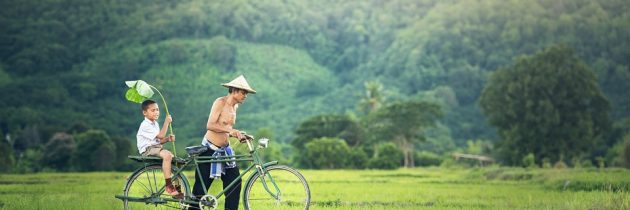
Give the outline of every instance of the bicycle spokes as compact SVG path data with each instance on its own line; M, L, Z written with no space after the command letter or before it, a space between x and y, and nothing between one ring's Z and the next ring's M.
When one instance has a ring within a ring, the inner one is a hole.
M310 190L303 176L295 170L285 166L272 166L267 168L264 177L257 173L247 184L244 196L246 208L251 209L308 209L310 201Z
M265 173L265 176L261 176L261 181L265 189L269 194L271 196L277 200L279 203L280 201L280 197L281 193L280 189L271 175L271 173L267 172L269 173ZM268 183L271 183L273 185L274 189L274 191L272 191L268 185Z
M144 169L137 172L130 177L124 191L125 198L123 198L125 209L183 209L186 207L177 199L164 192L165 181L163 177L163 173L160 165L153 165L144 168ZM187 185L183 184L182 176L178 175L179 176L173 177L173 181L184 188L182 190L185 196L189 190Z

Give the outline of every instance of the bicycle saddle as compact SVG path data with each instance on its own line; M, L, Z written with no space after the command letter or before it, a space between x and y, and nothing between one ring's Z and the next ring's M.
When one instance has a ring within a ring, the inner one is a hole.
M209 149L205 146L201 145L202 146L195 146L187 147L185 148L187 152L190 156L197 155L198 155L208 150Z

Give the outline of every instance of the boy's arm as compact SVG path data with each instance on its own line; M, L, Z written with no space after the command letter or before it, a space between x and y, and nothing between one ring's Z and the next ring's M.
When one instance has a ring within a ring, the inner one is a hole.
M172 117L169 115L167 115L164 122L163 127L160 131L156 137L157 138L158 138L160 143L163 144L169 141L169 139L165 138L168 127L172 121Z

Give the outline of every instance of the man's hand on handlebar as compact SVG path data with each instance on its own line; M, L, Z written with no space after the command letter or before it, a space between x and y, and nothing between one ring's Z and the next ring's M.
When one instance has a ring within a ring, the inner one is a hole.
M244 138L239 138L239 140L241 143L245 143L248 140L252 140L255 138L251 135L249 135L244 132L241 132L241 134L243 137Z
M235 129L234 128L230 134L230 136L231 136L235 138L239 139L240 142L243 143L247 140L253 140L253 136L245 134L247 133L242 131L240 131Z
M240 131L235 129L231 129L233 130L229 133L231 137L233 137L239 139L239 140L244 138L243 133Z

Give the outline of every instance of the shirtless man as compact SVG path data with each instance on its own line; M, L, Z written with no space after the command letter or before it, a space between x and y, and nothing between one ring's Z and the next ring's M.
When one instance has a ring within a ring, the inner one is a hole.
M228 95L216 99L212 106L207 123L207 131L201 144L208 147L208 151L200 154L200 156L226 156L234 154L229 142L229 137L234 137L240 140L245 139L239 130L233 128L236 121L236 113L239 104L243 103L247 97L248 93L256 94L256 91L251 88L242 74L240 76L228 83L222 85L228 88ZM212 184L213 178L222 178L224 188L239 176L239 171L234 162L227 162L223 163L211 163L199 164L199 171L196 171L196 180L193 189L193 194L199 198L204 195L204 191L201 180L207 189ZM226 193L225 204L225 209L236 210L238 209L241 186L241 181L239 178L235 187ZM217 164L213 168L211 164Z

